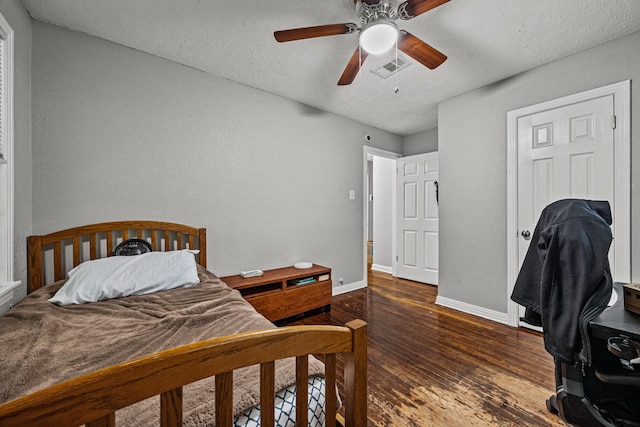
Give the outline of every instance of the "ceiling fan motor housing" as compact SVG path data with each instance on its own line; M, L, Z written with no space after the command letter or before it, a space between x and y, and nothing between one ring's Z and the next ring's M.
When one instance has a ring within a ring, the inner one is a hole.
M380 20L384 20L395 21L398 17L397 0L381 0L377 2L374 0L361 0L356 3L356 12L360 18L363 26L365 26L370 23Z

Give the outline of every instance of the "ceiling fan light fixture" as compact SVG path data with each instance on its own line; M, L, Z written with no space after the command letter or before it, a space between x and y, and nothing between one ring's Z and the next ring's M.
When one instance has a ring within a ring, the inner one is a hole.
M360 47L370 54L380 54L385 52L395 45L398 35L398 28L394 22L386 20L378 20L366 25L361 31L359 39L360 39Z

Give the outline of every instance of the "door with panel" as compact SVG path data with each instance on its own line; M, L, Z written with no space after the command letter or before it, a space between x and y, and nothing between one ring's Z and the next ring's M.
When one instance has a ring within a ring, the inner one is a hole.
M573 198L596 200L608 200L613 210L614 204L614 109L613 95L607 95L585 101L547 110L537 112L518 118L517 127L518 149L518 218L520 234L518 248L519 265L521 265L528 249L535 226L543 209L549 204L560 199ZM610 264L614 265L614 251L610 250ZM521 316L525 309L520 307Z
M410 280L437 285L438 281L439 216L438 183L439 166L438 153L434 152L413 156L404 157L397 160L397 190L396 261L396 276Z

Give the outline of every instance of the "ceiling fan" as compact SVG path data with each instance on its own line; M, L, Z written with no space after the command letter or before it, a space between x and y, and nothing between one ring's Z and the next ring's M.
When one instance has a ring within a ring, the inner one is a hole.
M399 18L405 20L411 19L445 3L450 0L406 0L397 7L397 0L354 0L356 12L362 23L362 28L353 23L334 24L275 31L274 36L278 42L282 42L359 32L359 44L347 65L337 85L348 85L352 83L360 68L369 54L377 54L385 52L397 43L397 48L430 69L434 69L440 65L447 59L446 55L404 30L399 30L395 22Z

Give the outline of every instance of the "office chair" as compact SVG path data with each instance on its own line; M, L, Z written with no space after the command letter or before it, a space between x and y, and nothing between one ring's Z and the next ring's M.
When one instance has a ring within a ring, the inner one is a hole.
M612 238L610 225L612 220L608 202L577 199L566 199L552 203L542 211L511 297L516 302L526 308L524 320L529 324L542 326L545 348L555 359L556 393L546 401L547 409L571 425L586 427L640 427L640 364L635 368L633 353L637 349L640 358L640 345L634 346L640 337L618 336L616 330L606 327L591 330L591 323L602 317L611 296L613 285L608 259L608 254ZM623 303L620 297L616 306Z
M591 367L587 367L583 369L579 366L556 361L556 393L550 396L546 403L549 411L560 416L564 421L573 425L584 427L640 427L640 364L635 368L635 372L620 372L616 366L617 360L607 360L604 354L595 357ZM601 347L594 342L594 350ZM599 353L595 350L594 355Z

